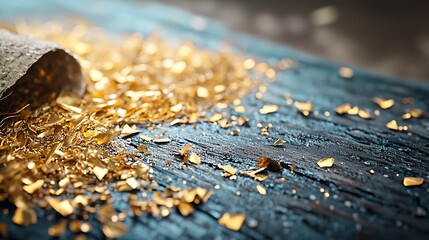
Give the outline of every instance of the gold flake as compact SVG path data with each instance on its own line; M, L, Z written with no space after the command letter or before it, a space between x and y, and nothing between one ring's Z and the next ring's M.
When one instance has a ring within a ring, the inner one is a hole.
M74 233L80 233L78 232L88 233L92 230L92 226L88 223L82 221L76 220L72 221L71 221L69 225L70 230Z
M317 163L319 167L324 168L328 168L332 167L335 161L335 159L333 158L322 158L324 159L320 159Z
M103 225L102 230L104 234L107 238L118 238L122 236L128 231L128 227L123 223L119 222L107 222Z
M281 164L278 162L270 158L261 156L260 158L259 156L259 160L257 164L257 165L259 168L263 168L268 170L271 171L280 171L282 168Z
M340 67L338 71L340 76L343 78L352 78L354 74L354 72L351 68L345 67Z
M178 205L178 209L181 215L185 217L193 213L194 212L194 208L190 203L184 202L180 202Z
M44 181L42 180L37 180L37 181L29 185L23 187L23 188L27 193L31 194L35 192L37 190L41 188L44 183Z
M230 133L230 135L234 136L238 136L240 132L240 129L234 129L236 130L232 130Z
M418 186L423 184L424 183L424 179L423 178L409 177L404 177L403 181L403 185L407 187L412 186Z
M385 99L377 97L374 97L373 100L379 107L383 109L387 109L391 108L394 104L395 103L394 99Z
M45 197L46 200L52 208L63 216L66 217L71 214L73 213L73 207L70 202L70 201L66 199L64 200L59 200L55 198L51 197Z
M59 103L59 106L66 110L74 112L79 114L82 113L82 109L74 106L63 103Z
M116 137L115 134L114 134L110 132L104 132L106 133L101 133L97 134L94 138L97 142L98 144L103 145L101 144L106 144L110 142Z
M245 214L243 213L224 213L222 217L218 220L218 223L234 231L239 231L241 228L245 220Z
M271 145L275 146L279 146L283 145L286 141L282 139L278 138L280 139L278 139Z
M256 184L257 191L258 189L259 194L264 195L266 195L266 191L264 187L258 184L257 186Z
M34 224L37 222L37 218L36 213L33 209L29 208L22 208L18 207L15 211L14 216L13 214L12 220L15 224L20 225L26 226L29 225Z
M140 183L133 177L129 178L126 181L127 184L133 189L135 189L140 186Z
M127 124L122 128L120 136L123 138L125 138L126 137L140 132L139 130L135 129L135 125L134 128L131 127Z
M182 155L189 155L190 150L192 149L192 145L190 144L186 144L180 151L179 149L179 153Z
M152 141L152 138L148 136L142 135L140 135L140 139L141 138L144 140L150 142L148 141Z
M153 142L156 143L161 144L168 143L169 143L173 140L170 138L160 138L158 139L154 139Z
M358 113L359 117L361 117L363 119L371 119L372 117L370 113L364 110L360 109L359 109Z
M107 168L103 168L98 166L95 166L93 169L93 171L97 178L101 181L108 172L108 169Z
M234 110L239 113L244 113L246 110L244 106L236 106L235 105Z
M351 109L351 105L347 103L341 105L335 109L335 112L340 115L347 114L350 109Z
M198 87L197 90L197 96L201 98L208 98L210 95L209 90L208 92L207 88L203 87Z
M271 104L267 104L263 106L259 111L260 114L268 114L277 112L279 108L277 105Z
M313 105L311 101L303 102L301 102L295 101L294 104L297 109L305 116L309 116L309 115L313 110Z
M220 168L229 174L228 178L230 175L234 175L236 174L238 170L230 165L224 165L218 164L219 169Z
M408 110L410 111L402 115L403 120L404 119L417 118L421 118L423 115L423 111L419 109L412 108L412 109Z
M222 119L222 114L218 113L216 113L212 115L209 119L210 122L214 122L218 121Z
M192 153L189 158L189 161L193 163L198 165L199 164L201 163L201 160L199 156L194 153Z
M170 111L172 111L172 112L176 113L180 112L183 106L180 102L179 104L173 105L175 106L170 107Z
M65 231L67 225L67 221L64 219L60 219L59 221L48 229L48 232L49 236L54 237L58 237L62 236Z
M406 126L399 126L396 121L397 120L392 120L386 124L386 127L392 130L397 131L404 131L408 130L408 127Z

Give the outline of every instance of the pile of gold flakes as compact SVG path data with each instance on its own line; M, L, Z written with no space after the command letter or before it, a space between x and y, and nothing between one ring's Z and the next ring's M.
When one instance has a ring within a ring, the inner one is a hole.
M157 184L150 162L144 162L144 155L148 149L143 144L135 150L125 147L119 139L140 133L136 125L144 123L149 130L160 124L186 124L201 121L213 122L224 127L247 124L248 119L241 117L227 119L219 112L233 104L238 111L244 110L239 99L261 83L252 79L275 79L275 71L266 64L243 58L228 51L215 52L198 49L190 41L177 45L160 41L155 34L147 39L138 34L122 38L114 38L85 23L80 23L65 31L62 26L52 23L34 26L23 23L15 26L14 31L38 38L55 41L76 54L82 67L88 87L82 99L62 93L53 101L36 108L29 102L13 113L2 113L0 139L0 201L8 200L17 207L12 222L21 225L35 224L37 220L35 206L52 209L68 219L56 224L49 229L49 234L54 237L62 235L68 225L72 232L81 233L90 232L92 228L88 220L91 214L96 213L98 219L103 225L102 232L109 238L119 237L127 231L127 227L123 222L130 212L118 212L113 206L112 192L129 192L129 205L134 216L149 213L156 216L168 216L173 209L177 209L184 217L194 212L194 206L206 202L210 197L212 191L202 188L186 189L170 186L163 191L152 190ZM222 224L238 230L244 219L227 214L220 220ZM200 157L188 149L181 150L186 163L200 164ZM173 140L164 136L153 137L140 135L143 140L158 143L168 143ZM268 108L267 113L274 110Z

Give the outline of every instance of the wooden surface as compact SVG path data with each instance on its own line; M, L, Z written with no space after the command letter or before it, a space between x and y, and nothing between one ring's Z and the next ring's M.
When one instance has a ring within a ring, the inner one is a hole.
M172 143L164 145L147 144L152 154L146 158L157 162L154 174L161 188L172 185L195 187L213 188L216 183L220 185L208 202L198 207L194 214L186 218L175 212L167 218L160 219L145 215L137 219L127 219L126 223L130 229L123 239L263 239L423 239L429 236L429 216L416 216L417 209L429 210L429 136L428 127L429 85L421 83L392 79L356 70L353 79L343 79L338 76L339 65L322 61L290 49L238 34L230 33L216 22L208 21L208 30L196 31L191 26L193 15L157 4L145 5L130 2L121 5L118 1L103 2L94 0L84 9L78 6L85 1L63 1L50 5L52 1L42 1L39 6L41 15L55 18L59 9L71 14L78 13L113 32L139 31L145 34L158 28L164 38L191 39L202 47L215 49L222 40L230 40L237 50L266 61L274 62L285 57L291 58L299 63L296 69L279 73L278 80L270 86L262 101L256 100L252 94L243 100L247 109L245 116L250 117L250 128L242 127L239 136L230 136L230 131L208 123L197 123L195 129L191 126L162 126L173 139ZM217 164L229 164L241 170L246 170L256 166L259 156L266 156L281 162L285 169L280 172L270 172L267 180L259 182L240 174L235 182L222 177ZM339 116L334 114L334 108L346 102L372 111L379 108L370 100L375 96L394 99L398 102L392 109L381 111L381 115L372 120L366 120L353 116ZM53 213L40 211L37 225L24 228L9 224L10 236L14 239L24 239L30 236L34 239L48 238L47 230L59 217ZM184 170L179 168L181 162L173 152L190 142L201 157L204 163ZM242 229L236 233L218 224L217 219L225 212L245 212L247 217ZM284 93L290 93L295 101L312 101L319 116L304 117L292 106L287 104L283 97ZM400 117L408 106L400 104L403 97L414 97L414 106L424 110L427 117L402 122ZM9 3L8 7L0 9L0 17L10 19L25 12L31 2L25 7L19 3ZM403 176L423 177L426 181L421 187L406 188L402 184ZM394 118L409 126L409 132L397 132L387 129L384 125ZM268 115L260 115L257 110L265 103L280 105L279 112ZM315 161L325 157L333 157L337 160L331 169L323 169L318 167ZM273 124L269 136L261 136L256 123ZM95 229L88 237L101 238L100 224L93 220ZM270 146L278 137L287 141L283 147ZM256 184L262 184L267 191L267 195L261 196L256 189ZM97 6L102 6L106 13L91 14ZM127 208L125 201L116 203L118 208ZM329 198L324 197L319 188L331 193ZM139 139L133 138L129 148L135 147ZM0 221L10 221L10 216L1 215ZM297 166L293 173L288 169L292 163ZM326 117L322 114L328 110L332 116ZM69 239L72 235L68 232L62 239ZM173 162L172 167L164 164L168 161ZM237 191L241 191L241 196L236 196ZM293 196L292 189L298 192Z

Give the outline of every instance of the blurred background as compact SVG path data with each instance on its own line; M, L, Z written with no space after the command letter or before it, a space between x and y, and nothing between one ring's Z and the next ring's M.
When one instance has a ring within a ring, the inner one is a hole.
M406 1L344 0L325 1L321 0L215 0L158 0L160 2L187 10L199 15L219 20L231 29L250 34L272 41L283 43L311 54L333 61L356 66L375 72L398 77L423 80L429 82L429 1L410 0ZM147 0L136 0L143 2Z

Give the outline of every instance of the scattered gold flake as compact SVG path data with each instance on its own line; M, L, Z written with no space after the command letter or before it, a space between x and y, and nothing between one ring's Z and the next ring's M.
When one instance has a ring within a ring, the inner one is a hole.
M280 171L282 168L281 164L278 162L270 158L261 156L260 158L259 156L259 162L257 163L257 167L266 169L270 171Z
M173 140L170 138L160 138L158 139L153 139L154 144L155 143L161 144L168 143L169 143Z
M54 237L58 237L62 236L65 231L67 225L67 221L64 219L60 219L59 221L48 229L48 232L49 236Z
M279 108L277 105L271 104L267 104L263 106L259 111L260 114L268 114L277 112Z
M324 168L328 168L332 167L335 161L335 159L333 158L322 158L324 159L320 159L317 163L319 167Z
M424 180L423 178L409 177L404 177L403 181L403 185L407 187L412 186L418 186L423 184Z
M12 220L15 224L19 225L23 225L25 226L29 225L34 224L37 222L37 218L36 213L33 209L29 208L22 208L18 207L15 211L14 216L13 214Z
M340 76L343 78L352 78L354 74L354 72L351 68L345 67L340 67L338 71Z
M423 115L423 111L419 109L413 108L411 109L406 113L402 115L403 120L404 119L417 118L421 118Z
M189 161L195 164L199 165L201 163L201 159L200 158L197 154L193 153L192 153L189 158Z
M135 129L135 125L134 127L130 127L127 123L122 129L121 131L121 135L119 135L123 138L125 138L126 137L140 132L139 130Z
M108 172L108 169L107 168L103 168L98 166L95 166L93 169L93 171L96 176L99 180L102 180Z
M283 145L286 141L282 139L278 138L280 139L278 139L271 145L275 146L279 146Z
M243 213L224 213L222 217L218 220L218 223L234 231L239 231L241 228L245 220L245 214Z
M386 124L386 127L392 130L397 131L404 131L408 130L408 127L406 126L399 126L396 121L397 120L392 120Z
M62 200L59 200L55 198L51 197L45 197L46 200L52 208L63 216L66 217L72 213L73 213L73 207L70 202L70 201L66 199Z
M305 116L309 116L309 115L313 110L313 105L311 101L303 102L301 102L295 101L294 104L297 109Z
M374 97L373 100L379 107L383 109L387 109L391 108L394 104L395 103L394 99L385 99L377 97Z
M164 124L189 124L208 120L223 127L240 126L250 126L249 118L241 116L229 116L211 111L212 107L223 109L235 107L239 114L246 110L239 99L257 89L262 97L268 86L261 81L267 80L272 81L276 75L275 69L265 63L257 63L254 59L248 60L234 53L200 50L188 41L175 48L155 37L135 35L111 38L85 23L80 23L72 29L50 23L35 26L22 23L16 26L18 32L31 35L37 38L54 40L75 53L80 61L87 89L82 99L61 93L57 98L54 94L52 102L44 102L40 108L32 108L28 103L21 109L3 119L0 134L0 150L8 154L1 157L3 170L0 174L1 199L8 199L18 207L13 218L14 223L25 225L36 223L36 213L26 206L37 204L44 207L50 206L63 216L70 216L86 219L93 213L108 212L102 220L104 234L109 238L121 236L127 229L117 221L125 220L123 214L116 215L113 207L100 208L100 204L110 201L121 201L113 193L138 188L143 181L148 191L158 192L154 187L158 187L153 174L153 169L138 160L133 149L125 148L118 136L123 138L139 132L134 124L151 131ZM176 207L184 216L192 213L194 205L206 202L211 195L211 191L201 188L175 191L171 195L162 197L167 205L135 199L129 203L134 215L148 212L155 216L166 216ZM155 143L170 143L170 138L153 139L140 134L143 140ZM42 74L37 81L56 81L44 69L40 69ZM51 229L49 235L60 235L59 225ZM91 227L82 223L80 232L88 232ZM148 148L140 144L136 150L146 153ZM261 134L268 135L268 125L261 128ZM229 179L235 179L237 175L231 174ZM261 76L257 81L253 76ZM88 196L81 194L89 191ZM74 199L65 199L71 195ZM141 196L148 196L145 191Z
M119 222L112 222L110 221L103 224L102 230L104 234L107 238L118 238L122 236L128 231L128 227L123 223Z
M34 193L37 190L41 188L44 183L44 181L42 180L38 180L33 183L29 185L23 187L24 190L30 194Z
M350 104L346 103L345 103L336 108L335 111L337 114L342 115L346 114L353 115L358 115L360 118L365 119L372 119L372 115L367 111L356 106L352 107Z
M264 195L266 195L266 191L264 187L258 184L257 186L256 184L257 191L258 189L259 194Z

